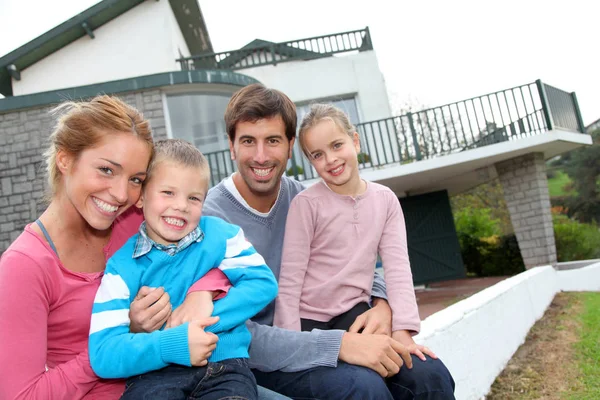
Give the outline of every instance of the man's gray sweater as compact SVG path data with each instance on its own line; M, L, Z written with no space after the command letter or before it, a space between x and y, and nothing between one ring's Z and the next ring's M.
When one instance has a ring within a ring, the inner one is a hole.
M293 372L320 366L336 367L343 333L339 330L314 330L310 332L291 331L272 326L275 301L246 323L252 335L250 350L250 366L264 372L278 371ZM263 257L277 279L279 279L285 225L290 204L293 198L305 188L302 184L284 176L281 182L278 198L268 216L264 217L255 214L233 196L222 182L209 191L203 208L203 214L219 217L242 228L247 238ZM376 273L371 296L386 298L384 280Z

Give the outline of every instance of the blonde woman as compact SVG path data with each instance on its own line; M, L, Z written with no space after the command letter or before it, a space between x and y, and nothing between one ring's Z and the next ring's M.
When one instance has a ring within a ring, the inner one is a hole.
M138 111L114 97L100 96L88 102L68 102L55 109L61 115L50 139L50 146L45 154L50 190L49 207L36 221L26 226L23 232L3 254L0 263L0 399L118 399L125 388L122 380L99 380L91 369L88 356L88 338L92 305L104 271L106 260L137 231L142 221L142 213L133 205L138 201L148 165L153 153L153 143L149 124ZM171 314L169 298L162 288L152 289L145 287L137 295L130 314L132 330L152 331L162 326Z

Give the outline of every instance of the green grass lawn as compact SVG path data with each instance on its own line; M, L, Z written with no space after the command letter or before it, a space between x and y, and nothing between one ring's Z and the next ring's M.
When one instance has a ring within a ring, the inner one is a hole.
M581 293L584 301L584 311L581 317L581 326L579 334L579 341L573 345L576 353L576 358L580 374L580 389L573 393L569 393L567 398L572 400L595 399L600 399L600 293Z
M561 170L556 170L554 178L548 179L548 185L549 189L550 197L563 196L571 194L574 194L572 190L570 191L565 191L564 187L572 181L569 176Z

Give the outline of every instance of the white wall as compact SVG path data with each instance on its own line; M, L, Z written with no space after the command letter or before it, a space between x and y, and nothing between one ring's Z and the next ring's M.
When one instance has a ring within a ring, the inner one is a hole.
M179 58L179 48L184 55L190 55L168 1L148 1L142 3L94 31L95 39L85 36L79 39L22 71L20 81L12 80L14 95L20 95L59 89L177 70L179 66L174 59Z
M444 362L454 377L456 384L455 396L459 400L476 400L486 395L495 379L504 368L515 352L524 341L529 330L538 319L542 317L545 311L558 291L600 291L600 262L580 269L556 272L551 266L537 267L505 280L447 308L430 316L422 322L421 333L415 337L415 341L432 348Z
M456 382L456 399L478 399L487 393L496 376L501 372L514 353L523 342L531 326L541 317L557 291L556 274L552 267L538 267L503 281L441 311L423 321L421 332L414 340L432 348L448 367Z
M550 266L534 268L505 280L447 308L430 316L421 323L421 333L415 337L415 341L432 348L444 362L452 374L456 383L456 399L461 400L476 400L487 394L492 384L525 339L530 328L544 313L558 291L600 291L600 262L583 268L565 271L556 271Z
M600 263L594 264L583 268L570 270L560 271L557 274L561 291L600 291Z
M267 86L283 91L296 103L310 100L355 94L360 115L362 121L366 121L391 117L391 112L384 79L379 69L375 52L371 50L359 53L306 61L296 61L239 70L239 72L255 78Z

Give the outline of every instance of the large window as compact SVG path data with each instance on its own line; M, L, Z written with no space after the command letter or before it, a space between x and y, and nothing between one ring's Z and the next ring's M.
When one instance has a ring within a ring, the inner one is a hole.
M195 145L207 157L211 170L211 177L210 186L214 186L221 180L235 171L235 165L230 159L228 141L223 117L231 95L225 94L188 93L180 95L172 95L167 97L167 105L172 136L185 140Z
M183 139L192 143L205 154L225 150L228 148L227 137L223 118L225 110L231 96L223 94L185 94L181 95L173 95L167 97L167 103L171 129L173 137Z
M298 121L298 127L299 129L302 118L309 112L311 104L318 103L329 103L339 108L349 116L350 122L354 125L358 124L360 120L356 103L354 96L350 97L318 100L308 102L304 102L296 105ZM293 150L293 159L288 162L288 169L295 165L301 168L298 170L305 179L311 179L319 177L309 161L304 156L297 140ZM293 169L289 172L292 173Z
M299 105L297 105L297 109L298 123L299 124L304 116L308 113L311 104L321 102L326 103L330 103L344 111L349 117L351 123L355 125L359 123L360 120L356 103L354 96L346 98L339 98L327 100L322 100L306 102Z

